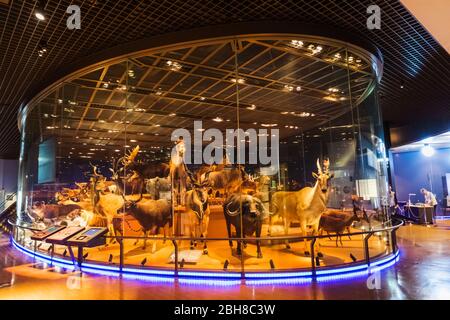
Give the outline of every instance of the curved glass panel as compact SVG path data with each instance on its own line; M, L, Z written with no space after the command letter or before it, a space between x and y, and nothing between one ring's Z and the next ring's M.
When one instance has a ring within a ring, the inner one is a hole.
M18 211L20 223L42 229L53 225L107 228L106 243L84 248L89 263L170 270L212 270L223 273L309 268L330 267L372 257L384 254L392 241L388 232L365 239L363 235L345 235L384 226L390 222L386 209L386 159L382 124L377 99L377 77L371 56L359 49L323 39L281 37L277 39L256 38L233 38L169 50L152 51L75 76L55 86L54 90L39 99L21 119L22 138ZM67 242L53 246L55 255L67 256ZM33 247L30 230L20 235L21 242ZM52 250L48 243L33 248L38 251Z

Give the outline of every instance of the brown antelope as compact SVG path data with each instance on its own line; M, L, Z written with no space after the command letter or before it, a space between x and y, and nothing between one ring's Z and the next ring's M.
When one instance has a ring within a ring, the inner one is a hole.
M189 221L188 225L189 231L189 236L195 238L199 237L206 238L208 229L210 213L210 210L208 202L208 195L206 189L198 185L194 185L193 189L186 192L186 212ZM204 241L203 254L208 254L206 239ZM194 249L197 243L191 240L190 245L190 249Z
M314 187L306 187L298 191L291 192L283 191L274 192L272 199L272 214L281 216L284 221L284 227L285 233L287 236L291 221L295 220L299 221L303 236L307 236L307 227L311 225L314 234L318 234L319 224L322 213L325 211L328 200L329 192L329 181L334 175L329 173L329 160L324 160L324 168L323 172L318 158L317 161L318 174L313 172L313 176L316 180ZM307 246L307 240L304 238L305 251L305 255L310 255ZM286 246L289 250L290 246L288 240L286 240ZM318 253L319 257L322 254Z

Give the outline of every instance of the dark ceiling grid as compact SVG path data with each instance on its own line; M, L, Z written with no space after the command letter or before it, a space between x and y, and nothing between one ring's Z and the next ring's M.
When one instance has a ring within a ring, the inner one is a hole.
M89 1L80 1L83 14L83 26L81 32L66 31L64 20L66 16L63 9L71 2L67 0L49 0L47 6L51 11L58 6L55 17L44 26L40 23L37 30L49 27L42 36L47 39L52 34L48 55L38 60L34 52L40 39L38 34L31 36L33 27L37 24L33 16L27 25L35 1L11 1L10 5L0 7L0 25L3 30L0 40L0 54L6 56L4 61L15 64L26 75L19 77L19 73L6 74L1 70L0 80L9 81L9 90L5 93L4 85L0 91L0 118L2 122L0 148L0 156L17 156L18 144L18 133L16 127L16 116L18 107L27 89L46 77L61 65L77 60L83 55L101 50L133 39L197 27L244 21L272 20L310 22L329 24L358 34L374 42L381 50L385 57L385 72L381 87L383 94L382 105L388 120L402 124L421 114L427 115L431 105L436 111L435 116L441 117L449 114L448 84L449 66L448 55L398 1L379 0L331 1L284 1L280 0L262 1L231 0L227 1L208 1L200 2L192 0L134 2L126 1L102 1L96 6L91 6ZM381 6L383 15L382 30L372 31L365 29L365 8L374 2ZM12 54L11 49L6 53L9 38L13 48L30 56L30 60L25 63ZM26 37L19 42L21 30L26 30ZM405 90L399 90L399 81L405 81ZM419 75L414 74L418 66L422 69ZM20 28L14 32L15 21ZM14 99L5 100L6 94ZM118 12L122 12L123 16L117 17ZM25 10L20 14L22 4ZM27 41L31 42L30 46L26 46ZM110 10L115 5L117 10ZM64 23L54 23L59 20Z

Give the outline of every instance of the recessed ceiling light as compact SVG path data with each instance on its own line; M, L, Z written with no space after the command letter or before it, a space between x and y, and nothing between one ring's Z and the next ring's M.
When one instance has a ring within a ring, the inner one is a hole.
M249 110L255 110L256 109L256 105L252 104L251 106L245 107Z
M245 79L243 78L231 78L230 80L234 83L242 84L245 83Z
M206 100L206 98L202 96L203 97L199 97L200 100L202 101Z
M170 113L169 116L171 117L176 116L176 113Z
M224 120L222 118L218 117L211 119L216 122L221 122Z
M46 15L44 9L45 6L42 0L38 0L36 4L36 6L34 12L35 17L39 20L42 21L46 20Z
M138 141L134 139L131 139L130 142L135 143Z

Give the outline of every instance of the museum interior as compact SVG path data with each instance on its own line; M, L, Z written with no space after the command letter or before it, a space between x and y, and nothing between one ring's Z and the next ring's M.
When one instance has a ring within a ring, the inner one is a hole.
M0 2L3 32L0 39L1 64L0 201L1 246L0 299L225 299L236 292L238 299L449 299L449 272L441 267L449 264L450 214L450 116L448 36L439 24L438 4L449 9L449 5L439 1L431 12L411 1L375 1L383 14L382 28L369 29L369 1L357 1L348 9L329 1L302 1L284 7L281 1L217 2L196 7L195 1L150 3L84 1L72 9L68 0ZM367 278L381 273L380 288L372 288ZM36 288L47 288L48 297L36 292ZM81 18L77 27L77 11Z

